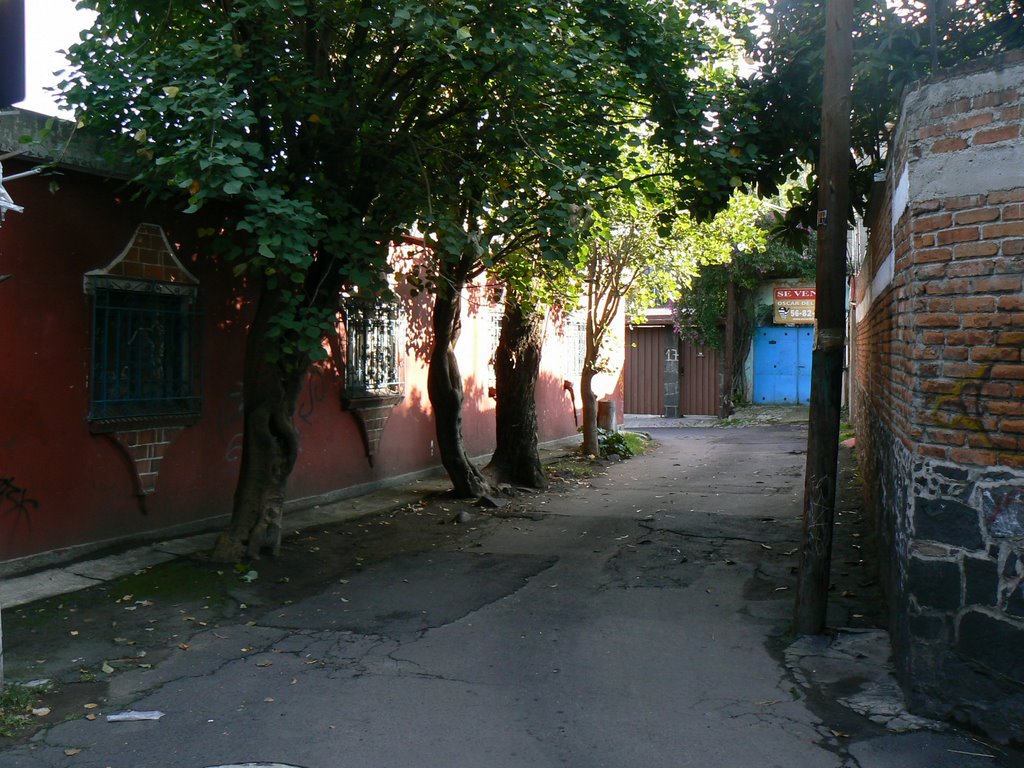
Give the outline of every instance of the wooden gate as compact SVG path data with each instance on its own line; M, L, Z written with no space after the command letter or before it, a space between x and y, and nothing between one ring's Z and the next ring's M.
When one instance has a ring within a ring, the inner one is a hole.
M672 331L662 326L637 326L628 328L626 336L626 353L624 379L624 412L632 414L647 414L664 415L664 364L666 344L666 334Z
M715 350L698 345L690 340L681 340L680 345L679 365L680 369L680 415L718 415L721 401L719 353Z

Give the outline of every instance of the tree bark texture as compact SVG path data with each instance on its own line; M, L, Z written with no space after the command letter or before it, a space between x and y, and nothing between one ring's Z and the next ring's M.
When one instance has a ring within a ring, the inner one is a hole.
M245 557L256 559L265 548L275 555L279 552L287 480L298 456L298 435L293 423L293 416L303 381L309 366L309 358L295 357L269 362L268 351L278 346L277 340L267 336L274 305L272 294L263 291L247 339L243 386L244 395L243 440L239 479L235 491L231 521L215 542L212 558L220 562L237 562Z
M835 507L845 323L845 274L849 180L853 0L829 0L826 7L826 39L821 148L819 164L819 227L817 261L816 331L812 356L812 376L804 502L803 532L794 616L795 631L800 634L818 634L824 631L826 624Z
M600 456L600 452L598 436L597 397L593 388L593 379L597 375L596 364L599 348L595 323L593 319L594 310L588 307L588 314L585 345L586 345L583 369L581 375L580 390L582 417L582 431L583 439L581 447L582 456Z
M494 363L496 379L496 447L489 466L498 481L533 488L546 488L547 482L540 459L537 441L537 427L536 384L539 373L544 335L545 314L527 310L513 300L507 299Z
M438 290L435 298L433 318L433 340L428 371L428 394L434 413L438 449L443 465L451 480L456 497L473 498L488 494L491 490L488 483L466 454L462 433L462 408L464 396L463 381L454 349L461 331L461 314L463 279Z

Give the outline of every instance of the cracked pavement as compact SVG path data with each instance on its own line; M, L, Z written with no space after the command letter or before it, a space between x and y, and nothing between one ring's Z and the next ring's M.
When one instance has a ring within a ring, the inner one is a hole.
M4 614L9 677L51 677L60 688L51 695L54 712L32 736L0 743L0 768L191 768L243 764L313 768L434 766L478 768L760 766L842 768L1014 766L1017 756L951 730L932 730L882 703L908 730L896 733L869 711L879 681L891 680L876 635L854 633L793 644L788 634L801 506L804 428L788 424L734 429L662 429L653 433L658 446L646 456L601 466L591 479L563 479L546 492L519 495L507 508L487 513L441 497L379 517L294 533L285 542L280 560L256 563L260 575L251 583L197 560L157 565L145 574ZM829 617L834 626L869 626L872 595L855 539L835 566L841 589ZM159 721L107 723L102 715L127 709L163 711ZM449 523L459 510L472 510L468 526ZM113 673L94 672L109 661Z

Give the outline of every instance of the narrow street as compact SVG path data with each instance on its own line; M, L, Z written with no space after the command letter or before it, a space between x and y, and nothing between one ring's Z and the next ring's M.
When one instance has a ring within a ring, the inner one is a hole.
M593 476L575 476L563 460L560 480L546 493L522 494L501 510L469 509L468 523L451 524L462 507L443 498L389 515L288 537L280 562L257 564L261 574L249 584L200 562L183 561L153 568L190 569L203 575L191 588L142 600L139 578L4 615L9 674L66 677L120 654L115 671L67 688L59 718L28 740L0 745L0 768L204 768L226 765L379 768L715 767L862 768L1018 765L1012 755L954 732L913 729L900 735L837 702L880 679L878 670L848 673L826 645L806 644L788 652L806 430L800 426L652 430L657 446L646 456L600 465ZM837 592L831 625L869 629L878 607L867 597L873 581L856 558L858 532L837 557ZM163 712L159 721L107 722L104 715L125 710ZM86 612L98 619L91 627L80 622ZM875 636L853 634L854 644Z

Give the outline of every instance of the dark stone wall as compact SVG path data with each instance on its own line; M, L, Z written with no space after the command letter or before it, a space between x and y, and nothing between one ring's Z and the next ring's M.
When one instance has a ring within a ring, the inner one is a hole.
M1020 162L998 162L992 158L1016 157L1024 130L1024 54L983 71L924 82L904 103L884 187L873 206L869 252L863 272L857 276L855 403L853 410L869 509L875 513L882 552L880 559L898 673L912 708L919 713L966 723L1000 741L1024 743L1024 331L1024 174ZM952 166L960 169L954 180L946 179Z

